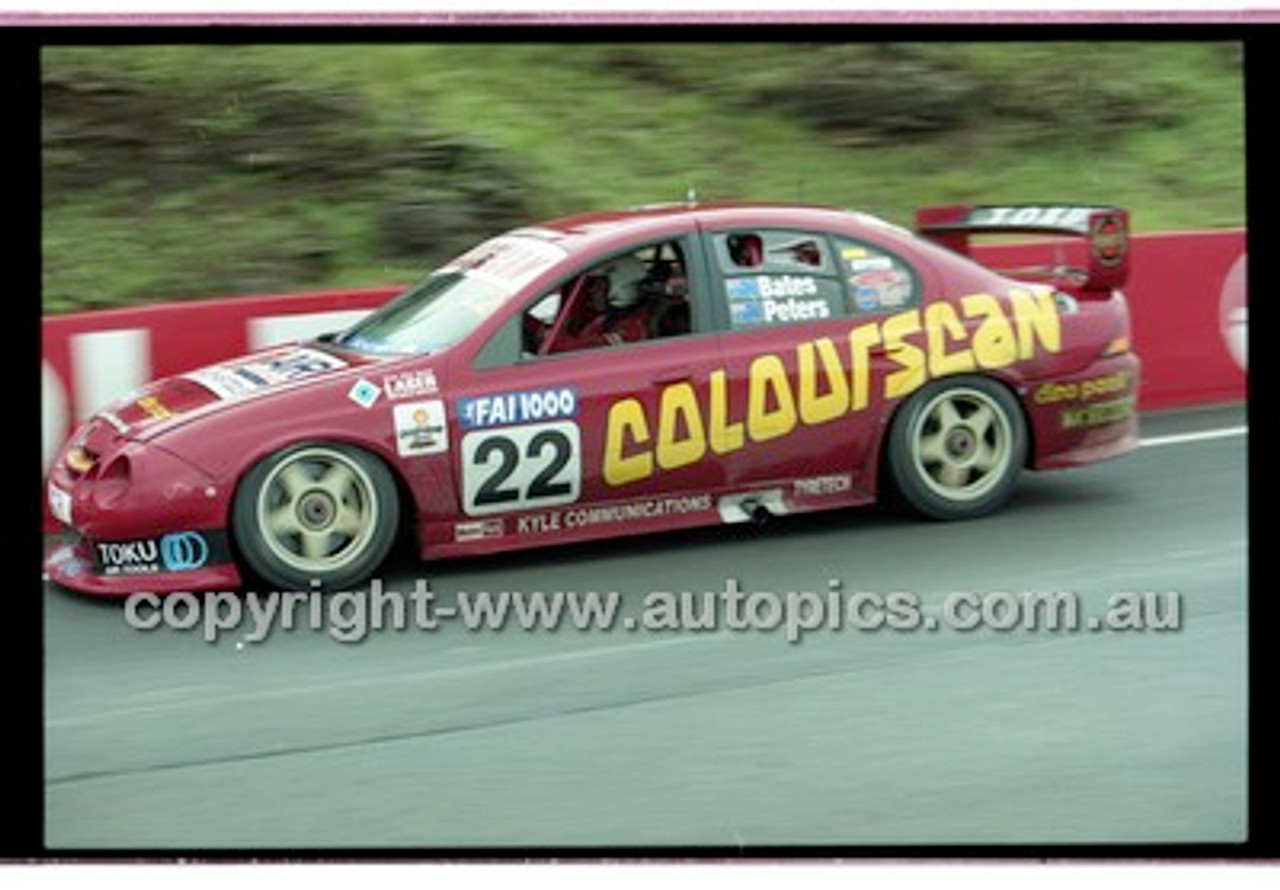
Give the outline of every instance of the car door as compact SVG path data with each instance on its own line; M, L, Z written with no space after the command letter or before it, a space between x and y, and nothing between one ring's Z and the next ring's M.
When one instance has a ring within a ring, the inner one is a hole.
M721 448L728 456L732 482L741 488L765 492L749 498L749 503L763 503L772 511L865 502L874 494L874 445L878 435L885 378L894 363L885 355L887 320L892 347L897 344L897 327L909 323L920 300L922 276L904 259L864 239L784 227L737 227L707 230L705 244L726 329L720 346L729 385L728 415L733 418Z
M708 295L708 275L692 235L634 244L583 263L572 274L522 304L470 367L452 375L452 423L460 514L475 519L506 518L505 534L574 536L585 532L588 517L597 526L714 508L710 493L726 485L726 467L709 456L703 414L711 372L720 362ZM649 335L638 341L607 342L573 348L548 348L544 338L565 330L587 296L591 277L623 254L640 258L654 274L646 299L653 302ZM629 509L589 513L586 508L620 504Z

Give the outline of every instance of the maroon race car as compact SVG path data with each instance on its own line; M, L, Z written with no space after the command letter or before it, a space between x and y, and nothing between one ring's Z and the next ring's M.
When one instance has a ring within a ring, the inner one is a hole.
M691 203L576 216L509 232L475 247L347 330L157 381L91 417L60 450L47 487L52 514L78 535L46 560L49 577L65 587L97 594L238 588L255 577L280 589L354 586L374 574L399 531L411 531L424 559L434 559L867 504L889 487L924 516L950 520L986 514L1009 498L1020 470L1070 467L1120 455L1136 447L1139 361L1131 351L1125 298L1127 214L1118 208L1065 206L943 207L918 212L919 235L860 213L817 207ZM1069 233L1085 259L1075 267L995 273L965 256L971 234Z

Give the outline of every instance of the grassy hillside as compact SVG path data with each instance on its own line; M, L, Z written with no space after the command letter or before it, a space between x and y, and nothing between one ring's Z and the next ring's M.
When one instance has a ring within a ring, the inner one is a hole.
M907 224L915 206L937 202L1104 201L1131 208L1135 230L1238 226L1245 220L1242 54L1238 43L1046 43L506 45L59 47L43 51L44 308L47 313L148 301L405 281L488 233L549 215L682 198L693 188L700 198L793 199L855 207Z

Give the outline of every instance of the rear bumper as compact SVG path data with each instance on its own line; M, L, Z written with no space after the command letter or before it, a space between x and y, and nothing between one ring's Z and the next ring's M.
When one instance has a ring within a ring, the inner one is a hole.
M1137 393L1141 364L1136 355L1126 354L1100 360L1079 373L1038 381L1028 386L1024 398L1028 411L1033 442L1031 469L1048 470L1075 467L1119 457L1139 447L1140 431L1137 410Z

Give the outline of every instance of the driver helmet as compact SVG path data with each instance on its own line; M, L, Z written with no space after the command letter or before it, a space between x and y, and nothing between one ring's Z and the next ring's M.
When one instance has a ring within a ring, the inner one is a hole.
M621 310L633 307L640 301L642 295L640 286L647 276L647 269L643 262L632 256L623 256L611 263L605 270L610 282L610 287L608 300L611 308Z

